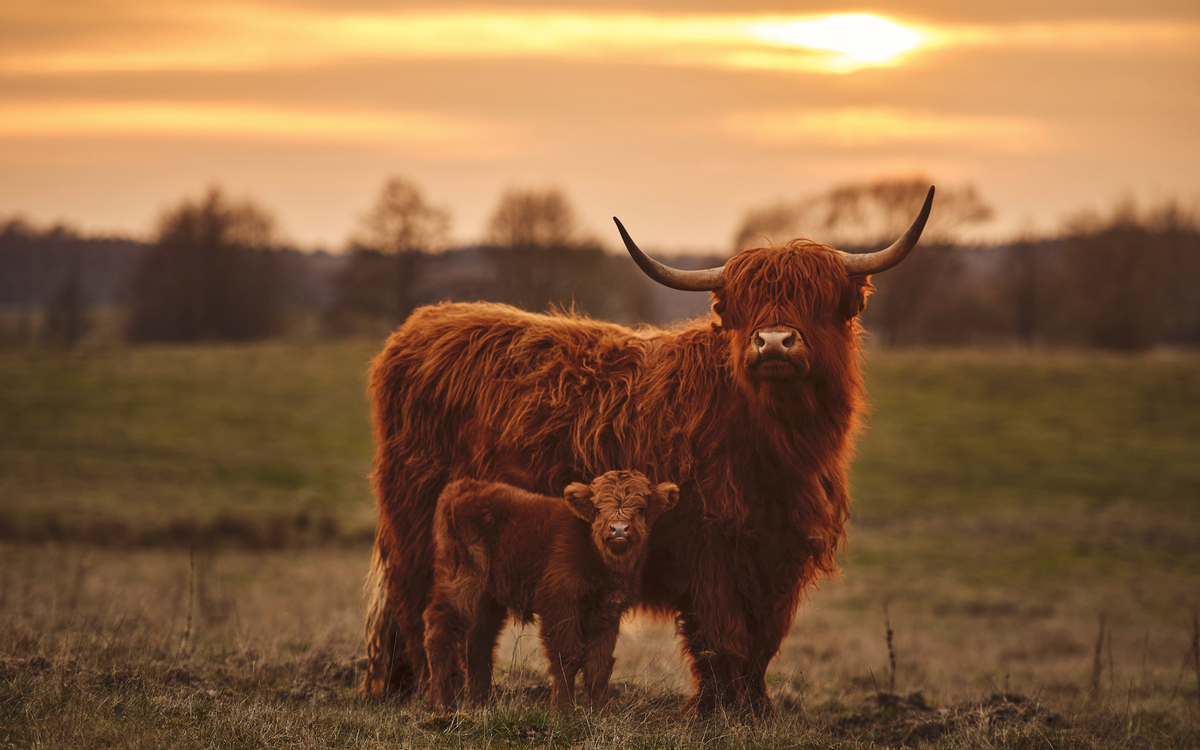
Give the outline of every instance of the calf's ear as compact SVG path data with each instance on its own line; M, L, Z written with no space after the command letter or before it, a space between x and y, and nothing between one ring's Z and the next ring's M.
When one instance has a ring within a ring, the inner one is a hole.
M592 502L593 494L592 488L588 485L576 482L567 486L563 493L568 505L574 514L590 524L594 520L595 510Z
M660 483L655 490L655 494L657 497L657 515L667 511L674 506L679 496L679 490L678 486L672 483Z

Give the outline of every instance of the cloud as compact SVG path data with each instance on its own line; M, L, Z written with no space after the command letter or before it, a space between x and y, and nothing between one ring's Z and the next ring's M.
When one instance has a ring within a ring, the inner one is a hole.
M33 137L37 138L147 135L169 137L268 138L274 141L297 141L331 143L372 143L403 149L420 148L424 153L475 158L499 155L512 148L510 135L494 125L485 126L475 122L438 113L383 111L327 111L238 103L185 103L166 101L69 101L65 102L0 103L0 137Z
M1073 20L1050 23L1023 23L984 25L950 25L927 27L925 41L931 46L962 47L988 47L1014 50L1032 48L1051 48L1065 50L1095 50L1102 51L1140 49L1157 52L1180 53L1196 56L1200 49L1200 23L1176 21L1109 21Z
M940 114L931 111L885 107L843 107L845 108L773 110L740 113L727 117L723 124L725 130L741 138L768 145L786 145L815 142L850 147L915 143L964 143L999 151L1023 151L1046 146L1050 138L1049 129L1039 121L1026 118Z
M11 45L0 51L0 71L11 73L48 73L171 70L237 70L316 65L349 60L524 58L562 58L710 67L776 67L838 73L867 66L884 65L921 43L922 34L893 20L865 14L788 15L690 14L524 10L345 12L276 7L244 3L151 6L127 1L113 3L113 14L131 19L128 34L109 22L90 27L72 27L37 44ZM11 26L44 26L27 5L22 15L8 19Z
M1051 47L1105 50L1116 46L1195 53L1200 47L1200 23L1062 21L1053 23L993 25L935 25L861 13L802 15L646 13L573 10L410 10L371 12L276 6L249 2L185 3L147 3L142 0L113 0L97 8L59 2L31 3L17 1L0 12L0 26L6 27L5 44L0 45L0 71L10 73L47 73L180 70L241 70L321 65L347 60L546 58L833 73L893 64L932 47Z

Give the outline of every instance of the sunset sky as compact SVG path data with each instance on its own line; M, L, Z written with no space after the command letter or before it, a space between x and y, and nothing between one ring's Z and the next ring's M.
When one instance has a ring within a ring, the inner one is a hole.
M236 197L251 197L277 216L283 235L305 247L341 249L389 175L408 177L453 214L456 239L475 241L504 188L558 186L567 192L587 229L615 246L610 217L618 214L645 247L726 250L742 213L769 202L800 198L848 181L926 173L939 186L974 184L998 214L981 238L1055 227L1065 215L1132 197L1145 202L1173 198L1200 208L1200 5L1193 0L967 3L932 0L817 3L707 0L427 3L372 0L5 0L0 6L0 218L19 213L40 224L61 219L85 230L148 235L161 210L216 183Z

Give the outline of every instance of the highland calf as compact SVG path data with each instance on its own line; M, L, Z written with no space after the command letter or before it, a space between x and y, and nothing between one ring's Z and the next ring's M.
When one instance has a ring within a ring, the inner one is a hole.
M649 532L656 518L675 503L679 488L669 483L654 485L640 472L609 471L588 484L571 483L560 498L534 494L506 484L463 479L452 483L441 494L434 519L435 555L431 600L424 613L425 645L430 667L430 697L440 708L452 705L464 689L472 702L483 702L490 694L494 651L508 612L524 624L539 616L541 641L550 665L552 708L563 709L573 705L575 676L582 668L585 688L593 707L605 704L621 616L638 599Z

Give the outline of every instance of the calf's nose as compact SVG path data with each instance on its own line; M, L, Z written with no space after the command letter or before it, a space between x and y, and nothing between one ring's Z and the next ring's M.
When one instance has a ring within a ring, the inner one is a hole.
M610 523L610 533L615 538L622 538L627 536L629 527L628 523Z

